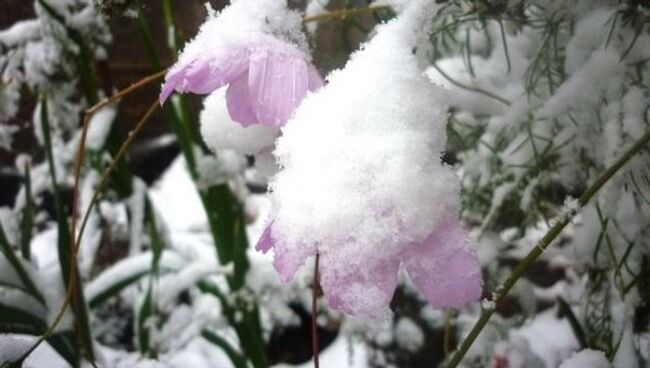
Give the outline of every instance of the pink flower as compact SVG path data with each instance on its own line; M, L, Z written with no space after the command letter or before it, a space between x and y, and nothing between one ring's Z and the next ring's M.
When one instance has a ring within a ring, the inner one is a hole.
M480 267L472 244L457 219L448 215L423 242L406 247L392 256L377 260L368 261L363 269L350 267L342 274L340 267L332 267L328 253L320 253L321 284L328 304L333 308L350 314L373 317L378 317L384 314L391 300L398 281L398 271L401 264L415 285L424 295L430 304L436 308L452 307L461 309L467 302L479 299L482 291ZM307 257L312 256L318 251L318 247L312 246L295 247L290 249L284 244L275 242L272 222L264 231L256 247L258 251L266 252L274 247L275 252L274 265L284 282L290 280L296 271L305 261ZM357 298L360 290L365 295L373 295L372 300Z
M220 12L208 9L209 15L194 39L186 45L177 62L168 72L160 96L161 105L174 91L207 94L227 85L227 107L232 119L245 126L258 123L278 127L283 126L309 91L313 91L323 84L321 77L310 61L306 39L302 31L301 14L289 9L285 1L269 0L250 1L246 0L234 0Z
M352 56L343 69L329 75L327 85L304 101L297 109L292 119L284 127L273 152L281 168L270 184L272 201L271 222L257 243L257 249L264 252L274 249L274 265L283 281L288 281L308 257L319 254L320 278L325 298L331 307L349 314L374 318L390 313L389 305L398 282L398 272L402 268L434 308L460 307L481 297L481 272L474 245L461 226L457 216L460 210L460 182L452 169L441 162L440 157L446 145L446 104L443 92L426 78L413 51L425 37L435 6L434 0L412 0L400 16L378 27L374 37Z
M229 84L226 95L228 110L231 118L245 126L259 123L276 127L280 127L291 117L292 113L309 91L314 91L322 85L322 79L312 64L299 53L283 53L261 48L241 52L217 63L209 57L199 57L189 60L182 60L172 67L167 74L160 96L160 102L163 103L173 91L206 94Z

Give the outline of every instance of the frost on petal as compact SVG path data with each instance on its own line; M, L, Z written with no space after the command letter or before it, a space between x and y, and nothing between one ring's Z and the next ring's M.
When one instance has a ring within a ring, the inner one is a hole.
M481 280L481 272L476 253L464 230L462 229L458 220L450 217L441 223L431 235L423 243L411 246L402 254L403 262L411 279L433 307L438 308L448 307L461 308L468 302L479 299L482 291Z
M289 247L285 244L280 242L274 242L273 246L275 251L274 261L273 263L275 268L279 274L282 281L287 282L292 278L295 273L305 262L307 258L316 254L315 248L304 245L293 247Z
M278 127L284 125L291 116L306 94L308 89L309 77L307 62L299 57L264 51L259 51L252 54L250 58L249 77L249 91L251 99L251 104L260 123Z
M390 258L380 261L368 261L366 267L341 267L341 262L333 261L327 257L321 257L321 276L320 283L327 301L332 308L354 315L371 318L384 317L390 313L389 305L396 287L399 262L398 257Z
M213 65L209 57L199 57L186 64L176 64L168 73L160 97L161 103L165 101L174 90L181 92L190 92L200 94L207 94L225 85L234 81L244 73L248 65L248 57L245 53L232 57L217 65Z
M243 73L238 79L231 83L227 90L226 96L228 111L233 120L245 126L258 123L257 119L251 105L248 83L248 77L247 73Z
M267 253L273 246L274 244L271 232L272 223L268 225L267 225L260 237L255 248L258 251L262 251L263 253Z

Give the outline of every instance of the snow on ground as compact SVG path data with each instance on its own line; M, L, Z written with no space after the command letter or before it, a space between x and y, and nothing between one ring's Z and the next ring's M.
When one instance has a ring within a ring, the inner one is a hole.
M0 363L17 359L28 349L32 346L36 339L35 337L22 335L6 335L0 334ZM62 357L57 354L47 343L42 343L25 361L22 368L41 368L45 367L52 368L68 368L69 366Z
M319 358L319 362L321 367L350 368L367 368L367 353L365 343L355 340L350 340L344 337L338 337L333 343L320 353ZM300 365L279 364L272 367L276 368L312 368L314 362L310 361Z

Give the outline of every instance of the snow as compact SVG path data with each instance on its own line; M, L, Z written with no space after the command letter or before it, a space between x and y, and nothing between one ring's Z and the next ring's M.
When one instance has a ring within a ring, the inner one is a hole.
M127 205L130 212L129 225L130 223L129 246L129 255L133 256L138 254L142 251L144 231L144 222L145 204L147 193L147 188L145 183L142 180L136 179L132 183L133 191L127 201Z
M32 19L14 23L10 28L0 31L0 44L7 47L14 47L26 43L30 40L37 38L40 32L41 23L36 19Z
M37 338L31 336L8 334L2 334L0 337L0 363L16 360L21 357L22 353L31 347ZM48 343L44 342L23 362L22 368L38 368L42 367L55 368L67 368L71 367L56 353Z
M4 149L8 151L11 150L12 140L13 135L20 129L16 126L10 125L0 122L0 148ZM0 104L0 112L2 112L1 108L2 104ZM0 114L0 118L3 115Z
M109 289L113 286L132 277L150 270L153 254L149 251L123 259L117 262L96 277L85 286L84 292L87 299L91 300ZM185 262L173 252L163 251L159 265L160 269L164 270L169 269L175 270L180 269Z
M188 173L185 160L180 155L173 162L158 182L154 184L149 193L152 202L157 209L162 219L173 230L194 230L207 229L207 219L199 196L194 183Z
M539 314L531 321L519 329L510 333L511 339L525 339L530 346L530 351L534 353L541 358L546 367L555 367L574 351L578 348L578 343L572 330L566 319L557 319L555 310L548 310Z
M612 9L600 8L596 8L577 23L572 38L567 42L566 50L565 69L567 73L572 74L588 61L592 53L601 46L603 46L607 38L609 29L609 24L608 20L612 20L614 13Z
M563 361L559 368L581 368L585 367L596 368L610 368L612 367L610 363L602 351L600 351L589 349L585 349L574 354L569 358L567 360ZM632 367L632 365L628 365L627 367Z
M78 246L78 261L80 274L85 277L89 274L94 263L96 254L101 242L103 232L101 228L100 219L97 211L93 210L88 219L83 236ZM80 226L86 211L89 207L96 185L100 178L99 172L91 169L87 174L82 177L79 190L78 214L79 214L78 224Z
M414 10L393 21L378 27L376 36L352 57L344 69L333 72L328 77L328 84L318 92L307 97L283 129L274 153L281 169L271 183L273 204L273 238L293 250L317 245L326 262L341 269L360 268L360 264L388 257L411 243L424 240L447 211L457 211L458 187L456 175L441 164L439 156L445 145L445 99L442 90L429 82L420 69L411 51L420 38L426 21L421 2L414 2ZM369 296L361 292L353 298L365 299ZM367 90L366 85L376 86Z
M278 130L271 126L260 124L254 124L249 126L245 126L232 120L228 112L226 102L226 88L221 88L210 94L204 101L203 109L200 116L201 129L201 134L207 146L216 153L222 150L233 150L243 154L253 155L259 152L266 147L272 146L278 134Z
M505 229L489 221L473 232L482 235L479 258L491 280L503 279L503 259L520 259L548 229L540 215L549 215L551 221L580 211L558 241L544 252L543 261L564 272L563 280L544 288L522 279L510 294L519 300L529 321L507 320L496 314L472 349L488 361L503 356L511 367L635 367L648 359L648 332L634 332L631 322L639 300L636 287L611 305L614 341L622 340L611 364L600 351L580 349L565 319L557 319L555 310L536 311L562 296L580 319L590 277L586 271L594 266L606 271L614 299L619 297L610 253L594 251L600 234L612 239L614 258L621 260L630 242L635 242L622 271L621 281L629 286L647 252L650 209L642 194L648 195L648 153L637 156L583 210L572 199L550 198L548 192L576 195L649 128L648 59L650 55L650 36L642 32L628 54L623 56L636 31L621 19L622 5L610 0L540 1L525 4L527 20L542 25L549 17L563 16L552 28L504 23L512 67L508 74L498 22L469 22L453 31L453 49L444 51L434 65L467 88L456 86L424 59L427 40L413 38L416 21L391 34L397 21L379 27L373 40L351 58L346 69L330 74L330 87L309 97L285 130L273 157L279 130L259 125L246 128L229 119L222 89L205 99L200 131L214 155L197 155L200 178L195 184L188 174L185 161L179 157L153 188L136 179L132 197L119 201L109 193L91 217L81 245L80 264L89 300L130 277L143 273L142 281L120 292L120 302L130 309L148 282L152 257L143 223L145 199L151 199L166 242L155 284L160 326L152 326L152 341L160 348L159 361L145 359L139 354L97 345L100 366L131 367L232 367L223 351L199 337L205 325L238 346L236 336L225 320L218 300L194 288L196 280L207 279L228 290L222 276L229 269L218 266L202 205L196 189L227 182L245 206L248 237L253 245L271 217L279 217L280 238L299 248L302 238L327 253L342 253L334 260L342 267L359 267L421 238L437 221L441 212L457 211L458 187L454 172L439 163L439 153L445 149L446 106L452 106L451 117L465 127L479 131L475 147L453 147L465 194L463 210L472 225L507 214L513 204L525 213L525 219ZM73 65L80 52L60 25L36 4L37 18L15 23L0 33L0 149L10 151L21 122L15 123L22 95L47 96L58 182L67 190L71 184L71 170L79 135L79 118L87 106L78 90L78 71ZM252 47L269 47L306 56L308 51L299 13L274 0L236 0L218 16L213 9L196 41L218 61ZM309 306L312 265L303 268L292 283L282 284L272 267L271 257L250 250L246 291L232 291L232 300L257 301L265 335L274 327L294 325L299 319L287 305L288 300ZM19 290L0 286L0 301L51 321L64 294L59 267L56 224L38 202L31 261L23 263L46 300L46 307ZM320 354L325 367L364 367L371 354L358 336L375 330L328 310L322 300L320 322L342 324L338 339ZM70 26L82 33L95 59L104 58L110 36L103 18L97 16L90 0L51 0ZM377 337L409 352L424 348L423 331L410 318L399 317ZM129 240L129 255L95 276L90 273L103 229L118 243ZM109 105L91 119L87 148L100 151L118 107ZM23 188L11 209L2 209L0 219L10 241L17 244L19 214L26 201ZM31 169L34 200L39 201L52 189L47 163L35 161ZM34 342L30 336L1 335L0 362L15 357ZM25 367L67 367L60 357L45 343L27 360ZM493 297L459 312L457 322L461 333L471 327L482 308L493 309ZM85 209L97 179L97 172L84 170L79 208ZM537 56L542 64L549 62L553 87L544 75L533 87L527 84ZM245 179L262 185L279 170L270 195L249 195ZM416 311L431 327L443 327L444 314L428 306ZM4 256L0 256L0 280L7 285L21 285ZM525 167L535 160L534 144L543 152L548 140L553 142L543 170ZM305 12L307 16L324 13L328 0L309 0ZM408 18L408 0L383 0L371 5L388 4ZM91 318L98 331L116 327L93 310ZM32 124L42 145L39 103ZM546 31L556 32L555 45L541 46ZM472 46L467 55L458 55L467 34ZM256 171L246 167L245 155L254 155ZM192 304L177 303L180 292L187 292ZM503 102L471 89L483 89L507 100ZM58 331L73 327L68 312ZM194 46L185 49L181 57L196 57ZM475 197L485 198L484 208L473 207ZM469 74L467 58L471 56L476 76ZM320 22L305 24L312 35ZM608 222L603 226L596 208ZM521 2L507 1L509 9ZM441 13L456 7L453 1ZM630 179L633 173L641 189Z
M210 275L225 275L232 272L232 266L219 267L215 257L202 261L196 261L174 274L167 277L163 277L161 281L161 285L157 301L161 308L172 308L174 299L182 292L192 287L200 280Z
M86 141L86 148L93 151L99 151L104 145L113 123L117 115L117 107L114 103L113 105L109 105L102 108L93 114L88 124L89 124Z
M603 98L620 93L620 82L624 76L626 66L620 62L620 54L612 48L594 50L587 62L577 69L566 82L562 84L556 92L542 107L539 111L539 115L543 117L554 117L565 112L570 109L578 109L586 107L594 107L599 105ZM606 74L609 78L601 78ZM590 93L582 93L587 90Z
M207 21L202 25L197 35L184 49L178 59L177 65L186 65L191 61L197 58L209 58L216 65L232 57L256 48L272 49L287 54L308 58L306 38L302 32L301 16L298 12L289 10L284 2L275 0L261 0L253 2L245 0L236 0L219 13L209 12Z
M223 149L216 152L216 155L198 153L196 161L197 169L199 173L199 177L196 182L197 188L201 190L220 184L225 184L242 176L246 163L245 157L231 150Z
M394 328L395 341L400 348L410 352L417 352L424 346L424 334L418 325L411 319L407 317L402 317L397 322Z
M367 362L368 353L365 344L353 338L349 339L344 337L339 337L330 345L325 349L320 352L319 358L319 362L322 367L353 368L364 368L368 367ZM279 364L272 367L274 368L309 368L313 367L312 361L299 365Z

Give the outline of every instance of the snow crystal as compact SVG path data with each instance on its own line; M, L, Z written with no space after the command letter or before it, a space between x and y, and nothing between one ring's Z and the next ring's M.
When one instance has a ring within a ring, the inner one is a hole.
M481 304L482 308L486 310L494 310L496 307L496 303L495 301L484 298L483 300L482 298Z
M395 340L398 346L406 351L415 352L421 349L424 343L424 334L418 325L411 319L407 317L401 317L395 325Z
M252 155L258 153L265 147L272 146L278 134L278 130L271 126L260 124L256 124L245 126L232 120L228 111L226 103L226 88L221 88L210 94L204 101L204 106L200 116L201 134L207 146L215 152L225 149L229 149L244 154Z
M585 349L581 351L576 353L566 360L562 362L559 368L581 368L585 367L596 368L611 368L611 365L603 352L595 350L589 349ZM632 367L631 365L627 367Z

